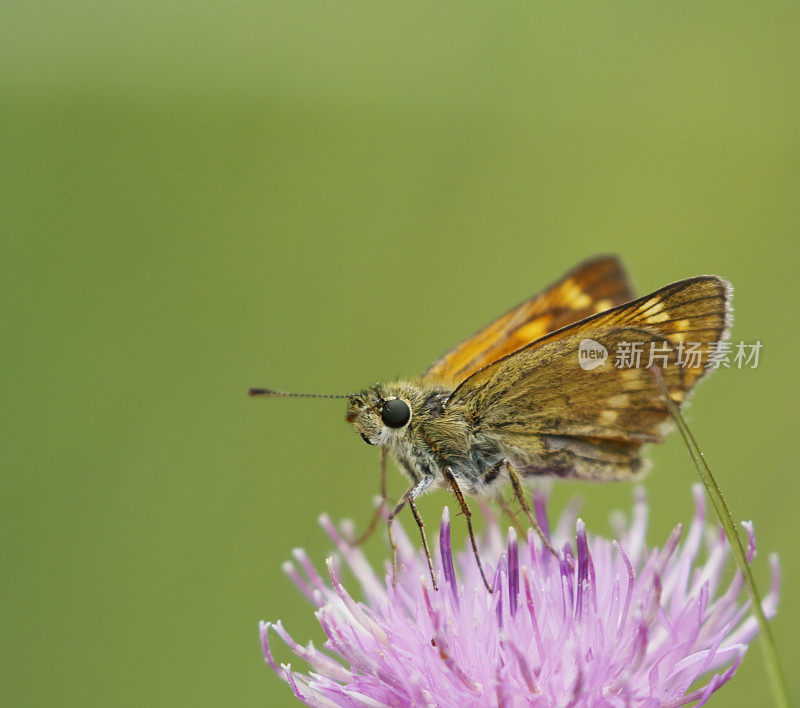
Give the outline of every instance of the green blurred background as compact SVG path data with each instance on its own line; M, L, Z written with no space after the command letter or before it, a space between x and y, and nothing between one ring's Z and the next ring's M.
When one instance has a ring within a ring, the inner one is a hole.
M415 374L460 338L592 253L614 251L624 256L640 293L690 275L718 272L736 285L734 338L764 342L759 369L722 371L701 387L690 420L738 518L753 518L759 536L758 578L766 585L766 551L779 551L785 577L775 632L795 698L800 696L797 589L800 574L796 511L798 483L797 405L800 142L800 7L796 2L402 3L149 2L6 2L0 12L0 113L3 321L3 692L9 705L291 705L289 690L261 663L257 620L281 618L299 640L322 638L310 610L279 569L294 545L321 561L331 548L315 521L322 510L365 524L377 486L377 456L344 425L342 401L260 401L244 396L250 384L344 393L383 378ZM656 465L646 484L652 504L651 542L660 544L674 523L689 518L694 471L675 436L651 453ZM585 497L584 519L605 534L610 510L630 507L629 486L558 487L554 510L577 490ZM757 646L720 699L732 707L761 703L768 688ZM434 525L446 496L426 498L421 510ZM376 536L367 549L374 560L385 556L384 540Z

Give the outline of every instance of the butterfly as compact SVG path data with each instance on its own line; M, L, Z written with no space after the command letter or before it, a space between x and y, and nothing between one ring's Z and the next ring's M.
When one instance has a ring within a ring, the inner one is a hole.
M606 481L634 479L645 471L642 446L662 441L670 428L670 409L663 392L679 407L684 405L697 382L714 369L714 356L731 329L731 285L719 276L708 275L681 280L635 299L625 269L617 256L604 255L581 263L551 286L513 308L437 359L420 377L374 385L349 395L346 419L366 443L382 447L381 495L385 500L385 461L388 454L411 483L387 517L390 542L397 556L392 522L407 504L419 526L434 586L436 581L423 524L414 500L437 488L451 489L464 513L477 562L488 588L475 541L466 496L494 497L505 507L500 489L509 484L521 509L546 546L556 554L531 511L522 488L525 481L548 478ZM294 395L267 389L251 389L251 395L277 396ZM663 378L663 390L654 376L655 366ZM364 537L376 526L377 514Z

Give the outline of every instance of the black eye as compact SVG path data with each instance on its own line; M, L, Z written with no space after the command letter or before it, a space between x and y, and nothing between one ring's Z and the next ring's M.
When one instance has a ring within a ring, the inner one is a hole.
M387 427L394 428L400 428L406 425L409 421L411 416L411 412L407 403L400 399L394 398L384 402L381 411L381 417L383 422Z

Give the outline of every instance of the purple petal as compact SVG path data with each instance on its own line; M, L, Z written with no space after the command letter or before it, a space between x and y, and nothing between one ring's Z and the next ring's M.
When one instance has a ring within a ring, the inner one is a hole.
M458 606L459 603L458 590L452 555L451 544L449 508L445 506L442 513L442 518L440 528L439 541L441 558L445 580L450 588L452 600Z
M516 616L519 591L519 565L517 536L515 530L511 526L508 533L508 566L509 588L508 586L510 612L512 616Z

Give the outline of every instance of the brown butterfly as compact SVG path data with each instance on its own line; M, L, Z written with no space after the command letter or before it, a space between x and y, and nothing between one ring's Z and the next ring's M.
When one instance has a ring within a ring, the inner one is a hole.
M350 396L346 418L367 444L382 446L382 495L385 500L385 457L388 453L412 483L388 516L389 537L396 549L391 522L408 503L420 528L435 587L436 582L416 498L426 491L449 486L464 511L481 573L465 494L492 497L503 503L499 489L509 482L522 510L547 547L556 552L539 528L523 494L522 481L545 477L593 480L629 480L642 472L641 446L661 441L670 427L670 411L651 368L659 367L671 400L681 406L699 379L712 369L718 343L727 337L731 322L731 286L718 276L701 276L679 281L634 300L625 271L616 256L600 256L581 264L544 291L513 308L437 360L421 377L373 386ZM293 395L266 389L251 389L251 395L279 396ZM375 527L377 514L366 535Z

